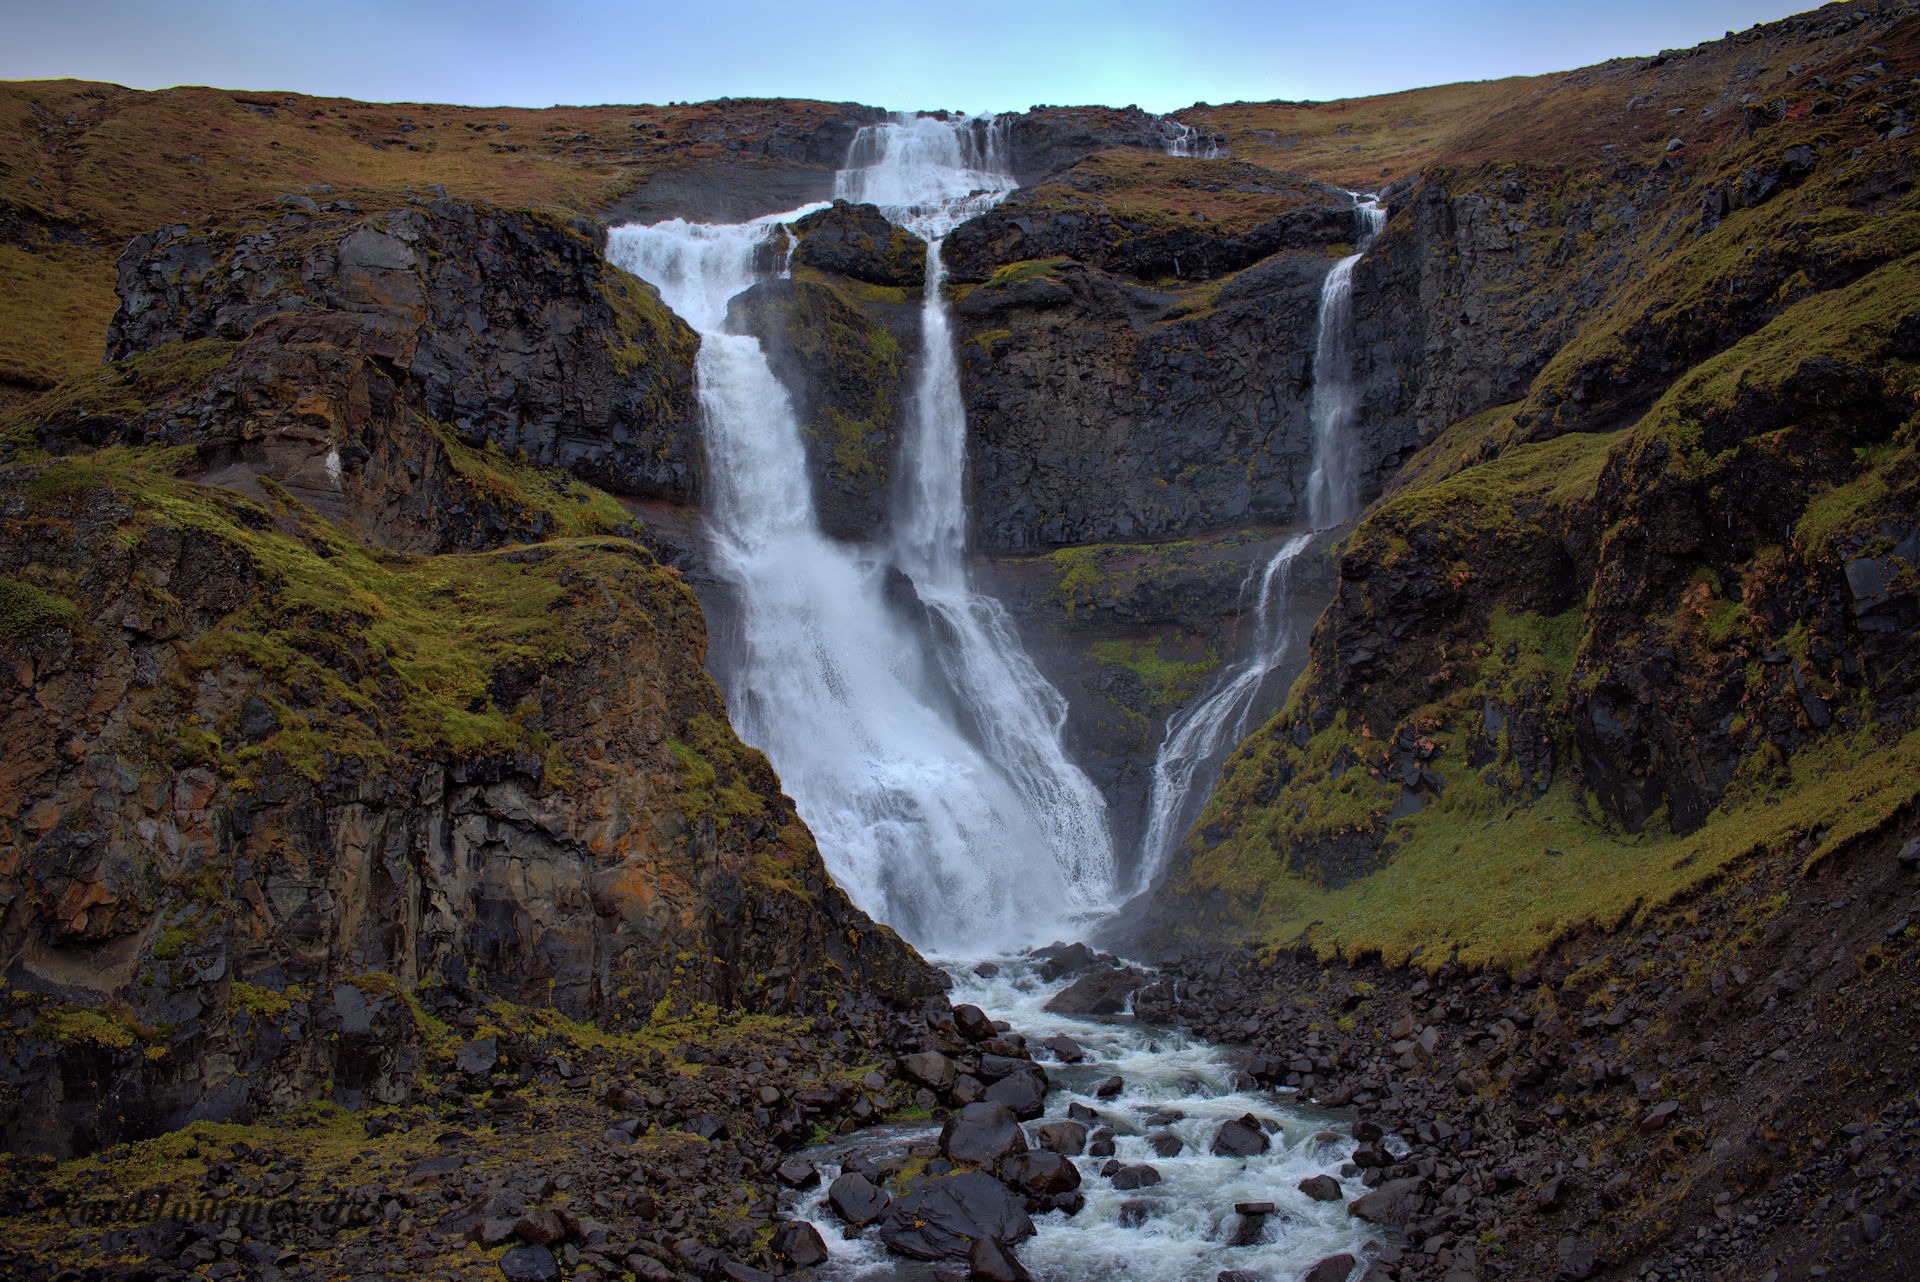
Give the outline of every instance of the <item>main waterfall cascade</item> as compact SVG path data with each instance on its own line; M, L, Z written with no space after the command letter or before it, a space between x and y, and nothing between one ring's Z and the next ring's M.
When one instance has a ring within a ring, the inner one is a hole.
M1359 510L1357 449L1352 430L1359 400L1351 353L1353 269L1384 225L1385 212L1376 199L1356 194L1357 251L1335 263L1324 279L1318 310L1310 408L1312 435L1307 529L1288 538L1271 559L1251 573L1241 595L1252 600L1254 632L1244 657L1217 680L1204 696L1171 715L1152 768L1146 820L1132 893L1148 891L1200 809L1205 790L1197 786L1231 747L1248 737L1262 686L1288 655L1294 635L1288 610L1293 564L1316 536L1350 522Z
M712 478L708 522L717 568L738 594L742 653L736 670L722 674L737 731L767 753L816 837L829 868L856 903L922 947L982 948L1043 941L1112 906L1114 868L1102 797L1061 747L1066 702L1033 668L1000 605L970 588L964 564L964 420L939 257L939 237L1014 190L1000 157L1001 126L992 119L917 117L862 129L835 194L872 204L930 242L923 354L889 546L862 550L839 545L820 534L798 418L757 340L727 332L728 302L758 280L769 242L815 206L734 227L673 222L613 228L608 251L614 262L657 285L666 302L703 337L696 369ZM898 617L884 593L889 564L906 574L935 625L936 643Z

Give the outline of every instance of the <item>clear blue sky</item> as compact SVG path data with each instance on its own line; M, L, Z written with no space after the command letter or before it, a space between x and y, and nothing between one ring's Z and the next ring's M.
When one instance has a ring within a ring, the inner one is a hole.
M0 0L0 79L87 78L151 89L185 83L373 99L532 106L696 100L724 96L794 96L856 101L897 109L1018 110L1037 103L1135 103L1159 112L1203 101L1338 98L1448 82L1557 70L1694 43L1815 6L1803 0L1453 0L1375 0L1369 3L1232 0L972 0L944 5L828 4L766 0L560 0L545 4L464 0Z

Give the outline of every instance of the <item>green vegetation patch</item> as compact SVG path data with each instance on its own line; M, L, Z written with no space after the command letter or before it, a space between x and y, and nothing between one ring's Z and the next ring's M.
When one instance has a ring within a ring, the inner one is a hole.
M73 602L7 576L0 575L0 645L10 645L30 638L50 628L71 625L78 614Z
M1088 655L1100 664L1124 668L1139 678L1155 707L1168 708L1183 704L1196 693L1203 678L1219 666L1217 649L1209 646L1201 658L1189 660L1165 657L1161 652L1162 638L1155 637L1147 640L1108 640L1095 642L1088 647Z

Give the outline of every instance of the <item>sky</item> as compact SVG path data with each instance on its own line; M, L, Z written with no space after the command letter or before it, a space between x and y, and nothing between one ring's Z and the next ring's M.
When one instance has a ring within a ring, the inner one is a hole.
M1314 0L969 0L961 5L809 4L786 0L552 0L543 4L462 0L0 0L0 79L83 78L146 88L196 84L390 101L443 102L487 106L667 102L728 96L809 97L903 109L1020 110L1036 104L1135 104L1160 113L1202 101L1340 98L1460 81L1557 70L1693 44L1814 6L1806 0L1450 0L1370 0L1365 5Z

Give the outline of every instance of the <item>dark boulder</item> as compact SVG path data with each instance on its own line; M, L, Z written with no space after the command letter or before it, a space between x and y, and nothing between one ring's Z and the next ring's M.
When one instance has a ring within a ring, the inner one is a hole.
M1043 1196L1070 1192L1080 1186L1081 1178L1078 1167L1068 1158L1047 1150L1011 1156L1000 1167L1002 1178L1022 1192L1033 1196Z
M1037 1140L1042 1149L1067 1156L1079 1156L1085 1149L1088 1132L1085 1124L1075 1121L1062 1121L1043 1124L1037 1130Z
M1387 1181L1349 1204L1349 1212L1355 1217L1374 1224L1404 1226L1420 1216L1425 1202L1425 1181L1418 1178L1404 1178Z
M1102 964L1102 957L1085 944L1077 942L1069 945L1057 945L1035 951L1032 955L1042 958L1039 973L1041 980L1049 983L1066 976L1079 974Z
M822 1238L811 1223L796 1220L783 1223L775 1233L772 1244L775 1251L795 1267L810 1268L824 1262L828 1257L828 1251Z
M1003 1104L991 1100L964 1106L943 1125L939 1142L940 1151L949 1161L970 1166L991 1167L1009 1154L1023 1153L1028 1149L1025 1136L1013 1111Z
M1005 1244L991 1238L975 1239L968 1252L968 1282L1033 1282L1032 1275L1028 1272Z
M1123 1165L1110 1176L1112 1184L1116 1190L1132 1190L1151 1186L1162 1182L1162 1177L1157 1169L1147 1164Z
M1357 1262L1354 1256L1344 1253L1323 1258L1304 1274L1299 1282L1345 1282Z
M1270 1140L1257 1118L1249 1113L1239 1118L1230 1120L1221 1125L1211 1144L1211 1152L1217 1156L1248 1157L1267 1152L1270 1147Z
M1063 1063L1080 1063L1085 1057L1085 1051L1074 1039L1064 1034L1056 1034L1045 1039L1043 1045Z
M508 1250L499 1260L500 1270L507 1282L553 1282L560 1277L559 1263L551 1250L541 1245L522 1245Z
M987 1088L985 1100L1005 1105L1019 1120L1029 1120L1040 1117L1044 1111L1044 1100L1049 1084L1045 1074L1037 1069L1030 1068L1004 1077Z
M1312 1200L1326 1202L1339 1201L1342 1196L1342 1190L1337 1179L1330 1175L1322 1174L1301 1180L1298 1185L1299 1190Z
M951 1059L937 1051L926 1051L902 1057L898 1065L903 1075L937 1092L943 1092L952 1088L958 1075L957 1067Z
M996 1036L997 1031L992 1021L979 1007L969 1004L964 1004L953 1007L954 1022L962 1035L971 1041L984 1041Z
M1043 1009L1051 1013L1074 1015L1112 1015L1124 1013L1130 996L1134 990L1142 986L1148 977L1146 972L1130 968L1092 972L1083 975L1048 1001Z
M878 1234L889 1250L921 1260L967 1259L973 1242L983 1238L1005 1243L1021 1241L1035 1232L1031 1219L1016 1197L998 1181L980 1172L966 1172L928 1180L891 1204Z
M837 1177L829 1187L828 1200L835 1213L848 1224L855 1227L863 1226L881 1217L888 1209L891 1199L888 1193L857 1172L850 1172Z

